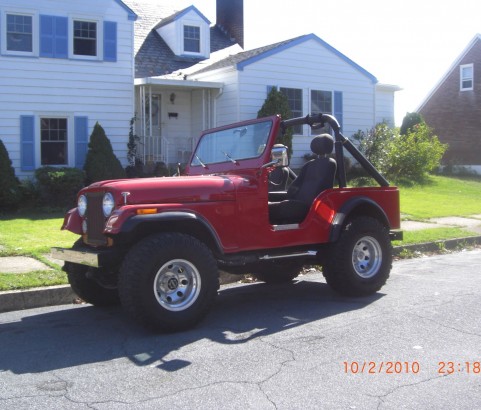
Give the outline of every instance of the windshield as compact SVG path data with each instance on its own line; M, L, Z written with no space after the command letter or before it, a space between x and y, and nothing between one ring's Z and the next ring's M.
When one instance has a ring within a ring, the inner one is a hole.
M272 126L272 120L240 126L206 134L202 138L192 159L191 166L205 166L209 164L228 162L236 163L240 160L259 157L264 152Z

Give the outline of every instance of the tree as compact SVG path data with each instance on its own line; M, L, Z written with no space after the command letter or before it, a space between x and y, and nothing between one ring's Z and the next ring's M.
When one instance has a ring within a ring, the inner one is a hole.
M291 117L291 111L289 107L288 100L284 94L273 87L270 91L262 107L258 112L257 117L258 118L279 114L283 120ZM290 126L285 133L280 132L276 140L276 143L282 144L288 147L289 158L292 154L292 144L293 130Z
M403 121L400 130L400 134L405 136L408 132L413 130L413 127L419 124L424 124L425 122L421 114L417 113L418 112L415 112L411 113L406 113L406 115L403 119Z
M104 130L97 121L92 132L88 146L88 150L84 167L86 175L86 180L87 184L98 181L113 179L125 178L125 171L120 162L113 152L110 140L107 137Z
M12 210L17 207L21 200L21 189L19 179L15 176L15 172L7 150L1 139L0 142L0 210Z

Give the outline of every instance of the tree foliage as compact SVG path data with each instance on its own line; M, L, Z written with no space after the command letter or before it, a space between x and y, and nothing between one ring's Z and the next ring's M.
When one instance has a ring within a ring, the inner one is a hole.
M258 112L257 117L258 118L279 114L283 120L291 117L291 110L290 110L287 98L282 92L273 87L270 91L262 107ZM289 158L292 154L292 145L293 131L291 126L284 134L280 132L276 140L276 143L282 144L288 147Z
M424 124L425 122L421 114L417 113L418 112L415 112L411 113L407 113L403 120L400 130L400 134L405 136L408 132L413 130L416 125L420 124Z
M408 184L424 182L429 173L439 167L441 159L447 148L447 144L442 144L432 130L423 122L411 126L406 134L401 134L397 128L393 129L383 123L377 125L372 129L365 132L359 131L352 138L359 141L359 149L367 158L387 179L397 183Z
M86 175L86 180L87 184L98 181L125 178L125 171L120 162L113 152L112 146L110 141L107 137L104 130L97 121L92 132L88 146L89 147L86 158L84 168Z
M16 209L21 200L21 189L19 179L15 176L15 172L7 150L2 140L0 140L0 210L6 210L10 211Z

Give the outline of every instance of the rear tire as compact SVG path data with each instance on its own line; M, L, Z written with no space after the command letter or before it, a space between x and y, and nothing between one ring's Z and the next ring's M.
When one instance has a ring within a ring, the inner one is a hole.
M323 266L323 273L326 280L333 290L347 296L365 296L377 292L386 282L389 276L392 265L392 249L388 229L376 219L371 217L358 217L349 222L342 232L338 241L331 245Z
M216 261L208 247L198 240L190 236L177 233L165 233L154 235L146 238L133 247L128 253L125 258L120 271L119 286L119 292L122 305L131 317L137 322L148 328L161 331L177 331L187 329L193 326L205 316L211 307L216 297L219 286L218 270Z

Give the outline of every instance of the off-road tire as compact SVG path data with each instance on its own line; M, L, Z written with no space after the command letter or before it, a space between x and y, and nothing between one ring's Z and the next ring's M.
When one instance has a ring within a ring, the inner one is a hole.
M282 260L280 261L267 261L256 264L251 273L257 280L262 281L268 284L278 284L291 282L299 275L303 265L300 261L292 261Z
M392 249L388 229L377 219L370 217L357 217L348 223L344 228L338 241L329 247L323 266L323 274L328 284L334 291L347 296L365 296L377 292L386 282L389 276L392 265Z
M129 315L138 323L153 330L167 332L185 330L197 324L209 311L216 297L219 286L219 279L217 263L208 247L200 241L188 235L177 233L162 233L147 237L130 249L124 260L120 270L119 285L119 293L122 305Z
M97 272L98 269L83 265L65 262L63 270L67 273L69 283L73 291L84 301L98 307L113 306L120 304L118 290L115 285L102 285L100 281L93 279L99 276ZM82 248L82 242L78 241L74 244L73 249L78 249Z

